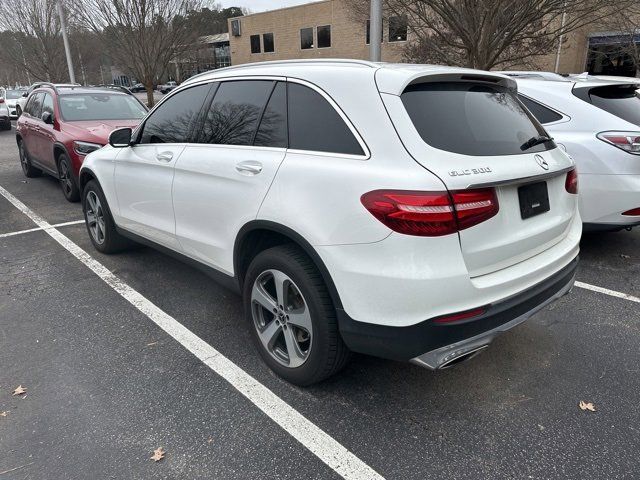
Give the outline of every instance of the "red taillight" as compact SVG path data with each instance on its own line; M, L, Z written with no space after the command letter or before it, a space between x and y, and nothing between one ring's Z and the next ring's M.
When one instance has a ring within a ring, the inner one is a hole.
M432 321L435 323L448 323L466 320L483 315L487 311L483 307L475 309L444 316L436 318Z
M499 209L498 201L494 189L480 189L448 192L432 192L389 190L376 190L362 195L361 200L366 209L380 221L394 231L408 235L421 236L440 236L450 234L476 225L496 215Z
M0 98L0 104L5 103L5 99L4 98Z
M636 155L640 154L640 132L613 132L609 131L607 132L602 132L597 134L597 138L601 140L628 152Z
M568 193L573 194L578 194L578 179L577 170L574 168L567 173L565 184L565 188Z
M622 215L627 216L640 216L640 208L635 208L630 210L629 210L622 213Z

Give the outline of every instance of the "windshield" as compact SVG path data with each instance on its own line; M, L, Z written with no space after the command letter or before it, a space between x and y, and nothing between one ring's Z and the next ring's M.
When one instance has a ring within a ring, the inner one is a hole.
M551 141L545 141L527 148L522 148L529 140L542 136L547 135L543 128L526 110L513 92L503 86L461 82L436 82L410 85L401 96L404 105L414 125L425 142L433 147L451 152L475 156L496 155L511 155L549 150L556 147Z
M636 86L625 85L623 86L607 86L594 88L589 91L589 95L592 103L598 107L633 124L640 125L640 99L638 96L638 91Z
M63 95L59 96L59 101L62 118L67 121L112 120L138 120L142 118L146 115L146 111L142 105L134 98L128 95L113 93L104 93Z
M24 91L18 90L7 90L6 93L6 98L9 99L16 99L21 98Z

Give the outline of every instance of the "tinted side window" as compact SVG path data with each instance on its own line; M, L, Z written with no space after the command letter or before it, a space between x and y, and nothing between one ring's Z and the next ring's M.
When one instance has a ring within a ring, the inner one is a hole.
M637 86L620 85L622 86L610 86L593 88L588 92L592 103L599 108L608 112L633 124L640 125L640 99L638 95Z
M204 101L211 87L210 83L190 88L173 95L160 105L150 116L145 123L139 143L145 144L154 143L184 143L189 141L189 135L191 130L192 122L201 109Z
M50 112L53 117L54 113L54 105L52 96L49 94L45 94L44 97L42 108L41 115L46 112Z
M28 113L33 117L39 118L41 114L44 95L45 94L40 92L32 95L32 97L29 101L28 109Z
M536 118L539 122L543 124L550 123L561 120L563 116L556 112L528 98L518 94L518 97L527 108Z
M524 109L514 93L502 86L476 83L458 82L436 82L410 85L401 96L402 102L416 129L426 143L438 149L461 154L478 156L489 155L512 155L538 152L556 148L552 141L523 149L524 144L533 137L547 135L544 129L532 115Z
M229 81L221 83L204 120L204 124L198 139L198 143L237 145L252 145L259 119L268 100L274 85L274 81L248 80L246 81Z
M258 146L279 147L286 148L288 143L287 134L286 90L286 84L283 82L278 82L270 98L263 115L254 141L254 145Z
M343 120L333 107L317 92L305 86L294 83L288 83L288 112L289 134L289 148L294 149L360 155L365 155L358 142Z

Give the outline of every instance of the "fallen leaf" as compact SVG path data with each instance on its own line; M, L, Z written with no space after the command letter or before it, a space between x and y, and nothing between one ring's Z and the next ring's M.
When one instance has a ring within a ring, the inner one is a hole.
M165 453L162 447L160 447L155 450L153 456L151 457L150 458L156 462L157 462L163 459L165 455Z
M581 410L588 410L595 413L596 409L593 403L589 402L580 401L579 406Z
M4 411L0 412L0 417L7 417L8 413L8 411Z
M19 385L13 392L12 394L13 396L25 394L26 392L26 388L22 387L22 385Z
M621 254L620 257L624 259L629 259L630 257L629 255Z
M208 441L209 445L210 444L213 442L213 438L209 438Z

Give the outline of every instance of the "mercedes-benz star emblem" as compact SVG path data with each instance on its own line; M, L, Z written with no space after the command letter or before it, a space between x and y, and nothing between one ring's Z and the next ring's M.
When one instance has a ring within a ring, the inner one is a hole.
M549 169L549 165L545 159L541 156L539 155L535 155L535 157L534 157L539 166L543 168L544 170L548 170Z

